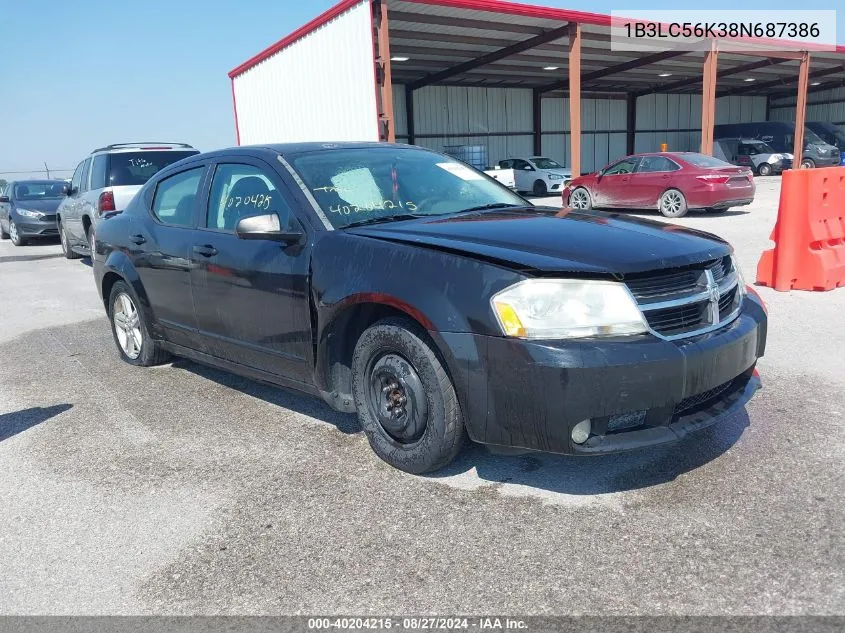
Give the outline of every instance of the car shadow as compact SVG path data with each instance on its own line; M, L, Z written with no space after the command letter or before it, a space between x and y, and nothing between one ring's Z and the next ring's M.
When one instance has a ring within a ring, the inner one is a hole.
M733 209L720 213L710 213L697 210L691 210L682 218L672 218L664 216L657 210L647 209L627 209L625 210L605 210L610 212L629 213L635 215L639 215L651 217L664 221L669 222L680 219L689 218L697 218L716 219L720 218L746 215L752 212L742 209Z
M90 256L84 256L79 259L80 263L89 267L92 267L92 261Z
M344 434L354 434L360 432L361 428L355 415L335 411L322 400L316 397L257 381L185 359L175 359L172 367L184 370L221 385L241 392L279 407L314 418L334 426Z
M0 442L1 442L42 423L59 414L70 409L73 405L68 403L46 407L33 407L10 413L0 414Z
M642 489L669 482L718 458L736 443L749 425L747 411L743 410L709 427L671 444L606 455L584 456L571 456L537 452L529 452L519 455L500 455L481 445L470 443L454 462L441 471L428 476L434 479L458 475L474 469L478 477L492 483L509 483L571 495L593 495Z
M570 495L593 495L641 489L669 482L716 459L730 449L740 438L749 424L747 412L743 409L710 427L671 444L608 455L586 456L570 456L539 452L492 448L468 441L456 459L444 469L423 476L435 480L458 476L473 470L480 479L493 483L509 483ZM184 359L174 360L173 366L277 406L305 415L334 426L344 434L357 434L361 428L355 415L336 412L318 398L253 380Z
M29 255L16 255L0 257L0 263L5 263L29 261L36 261L63 257L63 253L59 253L55 254Z

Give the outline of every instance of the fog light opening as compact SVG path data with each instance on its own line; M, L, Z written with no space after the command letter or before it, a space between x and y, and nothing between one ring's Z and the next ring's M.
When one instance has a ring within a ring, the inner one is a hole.
M583 444L589 438L591 431L591 419L587 419L580 422L573 427L571 435L572 441L577 444Z

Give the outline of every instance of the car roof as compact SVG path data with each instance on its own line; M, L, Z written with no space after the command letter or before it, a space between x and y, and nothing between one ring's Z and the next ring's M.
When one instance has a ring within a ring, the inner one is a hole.
M141 142L119 143L113 144L93 150L89 154L134 152L139 150L148 151L156 150L161 151L190 151L188 150L199 151L189 144L178 142L154 142Z

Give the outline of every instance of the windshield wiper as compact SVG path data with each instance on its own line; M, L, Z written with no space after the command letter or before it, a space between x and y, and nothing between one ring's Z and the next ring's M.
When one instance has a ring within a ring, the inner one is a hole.
M394 215L377 217L350 223L341 228L347 228L364 226L389 222L422 218L427 216L420 214L398 214Z

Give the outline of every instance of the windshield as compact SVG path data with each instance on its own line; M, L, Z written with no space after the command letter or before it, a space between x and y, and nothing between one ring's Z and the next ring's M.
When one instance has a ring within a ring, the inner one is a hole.
M448 156L410 148L378 148L322 151L302 154L292 160L293 165L334 228L339 228L364 222L386 221L414 216L431 216L448 214L482 207L531 205L527 201L486 175Z
M145 151L113 153L109 155L109 168L106 186L143 185L156 173L165 167L179 160L200 153L196 150L188 150L184 151Z
M833 124L825 123L820 124L813 124L813 130L827 144L835 146L841 150L845 150L845 130Z
M719 159L707 155L696 153L685 153L680 156L687 162L698 167L711 168L729 167L732 166L731 164Z
M540 169L564 169L564 167L555 161L551 159L542 157L536 157L531 159L535 166Z
M14 187L14 199L18 201L32 201L54 199L58 199L62 197L63 188L66 183L59 181L32 181L16 183Z

